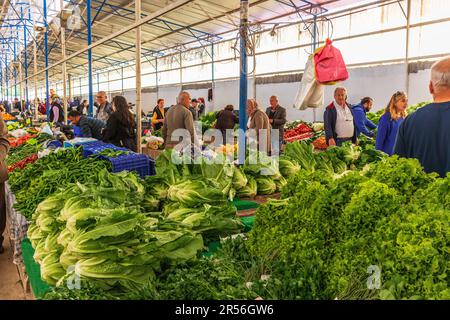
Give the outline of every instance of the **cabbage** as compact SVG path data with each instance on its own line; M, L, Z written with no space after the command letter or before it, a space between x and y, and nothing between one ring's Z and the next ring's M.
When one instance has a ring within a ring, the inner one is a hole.
M227 201L219 186L213 180L199 179L195 179L193 180L185 180L179 183L172 185L168 190L168 199L174 202L178 202L188 207L196 207L205 204L217 204L224 203Z
M242 189L247 185L248 181L248 180L241 168L236 168L234 171L234 173L232 183L233 188L238 191Z
M287 160L289 159L280 158L279 163L279 168L280 172L283 177L288 178L296 174L301 168L294 160Z
M258 195L270 195L276 192L277 187L275 182L271 177L267 177L264 176L256 178Z
M254 198L257 194L257 184L255 178L251 176L247 176L248 182L246 186L240 190L238 190L237 195L240 198Z
M275 181L276 187L276 192L281 192L282 188L286 185L287 185L287 180L285 178L281 177L281 178Z

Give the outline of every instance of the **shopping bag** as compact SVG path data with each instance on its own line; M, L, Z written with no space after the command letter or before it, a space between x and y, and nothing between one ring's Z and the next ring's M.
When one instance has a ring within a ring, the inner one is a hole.
M314 64L313 55L310 55L306 64L304 73L303 74L299 90L296 96L293 107L300 110L304 110L308 108L318 108L323 106L324 102L324 87L317 82L315 76L315 69Z
M315 73L316 79L318 83L326 85L333 85L340 81L344 81L348 79L349 75L344 60L340 51L332 45L332 41L328 38L325 46L316 50L314 55Z

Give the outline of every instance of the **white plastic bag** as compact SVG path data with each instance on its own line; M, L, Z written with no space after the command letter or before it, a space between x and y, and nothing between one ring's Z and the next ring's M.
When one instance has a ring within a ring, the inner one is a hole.
M301 81L300 88L295 99L293 107L300 110L304 110L308 108L318 108L323 106L324 102L324 86L320 84L316 81L315 75L315 71L313 55L310 55L307 62L303 76Z
M42 130L42 132L50 135L53 135L53 132L48 124L45 124L45 125Z

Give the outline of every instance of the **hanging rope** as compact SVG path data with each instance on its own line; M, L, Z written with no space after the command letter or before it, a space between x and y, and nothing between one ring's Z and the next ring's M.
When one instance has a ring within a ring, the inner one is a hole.
M259 46L260 42L262 27L260 24L255 24L247 28L246 32L243 32L244 36L245 47L247 56L252 56L256 55L256 48ZM238 31L234 44L231 48L234 52L234 59L237 60L241 53L240 46L241 33ZM257 65L253 64L253 69L251 72L247 72L247 75L253 75L255 72L256 66Z

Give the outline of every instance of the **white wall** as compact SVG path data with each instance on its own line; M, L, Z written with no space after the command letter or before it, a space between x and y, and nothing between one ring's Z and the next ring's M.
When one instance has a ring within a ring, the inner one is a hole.
M347 87L349 96L348 101L352 104L359 103L360 99L366 96L374 98L374 111L378 111L386 106L392 94L399 90L405 90L405 68L403 64L379 66L349 69L349 79L338 85ZM270 95L277 95L281 105L287 109L288 120L297 120L314 121L314 111L310 109L303 111L297 110L292 107L300 83L280 83L278 84L266 84L257 86L257 100L263 108L268 107ZM221 110L228 104L234 105L236 110L239 106L239 80L215 82L214 101L207 102L207 111ZM430 70L424 70L414 74L410 74L409 101L410 105L431 100L428 90L428 83ZM171 87L160 87L158 96L165 99L167 107L175 103L177 96L181 89L180 85ZM144 110L148 111L148 105L152 106L156 104L156 93L154 94L144 94ZM336 86L327 86L325 92L325 107L333 100L333 93ZM208 89L189 90L193 98L204 97L207 101ZM321 121L323 117L324 107L316 109L316 120ZM253 97L253 80L250 78L248 86L248 96ZM124 93L128 100L134 102L135 91Z

